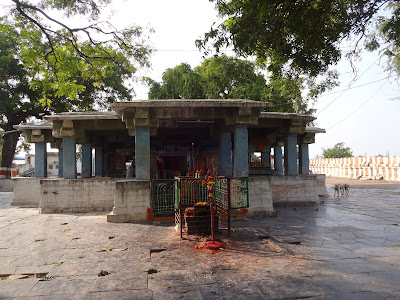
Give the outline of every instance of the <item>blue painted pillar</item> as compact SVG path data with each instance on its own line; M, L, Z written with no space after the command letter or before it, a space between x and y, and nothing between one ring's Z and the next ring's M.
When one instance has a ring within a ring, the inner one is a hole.
M233 178L242 177L248 177L249 172L248 155L248 132L247 125L239 124L235 126L234 133L234 142L233 165Z
M136 180L150 180L150 127L135 127L135 159L136 169L135 167L136 175Z
M103 176L103 148L98 146L99 147L95 147L95 176Z
M63 140L63 178L66 179L75 179L77 175L76 164L76 138L72 137L64 137Z
M231 132L222 132L220 135L219 145L220 165L219 173L223 176L226 176L231 177L232 175L232 145Z
M59 148L58 151L59 151L58 154L58 177L61 178L63 177L63 148Z
M269 148L264 149L266 148L264 148L262 153L261 154L261 159L264 164L264 167L269 168L271 167L270 157L270 153L271 149ZM265 151L266 150L268 151Z
M47 177L47 144L44 142L37 142L39 143L35 143L35 177L40 178Z
M275 168L274 174L278 175L282 175L283 173L283 167L282 152L282 148L279 146L275 146L274 149L274 170Z
M289 134L285 137L284 142L284 157L285 175L298 175L297 154L297 135L295 134Z
M299 147L299 173L302 174L309 174L309 145L307 144L300 144Z
M92 177L92 149L91 144L85 143L86 144L82 144L82 175L81 173L82 178L88 178Z

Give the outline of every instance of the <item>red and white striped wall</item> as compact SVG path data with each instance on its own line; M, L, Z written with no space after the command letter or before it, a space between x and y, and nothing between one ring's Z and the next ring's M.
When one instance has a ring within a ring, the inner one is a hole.
M392 157L356 157L340 158L318 159L310 159L310 172L317 174L325 174L328 176L343 178L358 179L358 178L373 179L391 181L400 181L400 156L396 156Z

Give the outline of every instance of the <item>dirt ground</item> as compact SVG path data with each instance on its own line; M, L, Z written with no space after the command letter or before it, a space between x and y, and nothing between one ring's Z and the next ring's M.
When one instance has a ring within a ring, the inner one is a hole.
M400 182L381 181L373 180L367 180L347 179L343 178L329 177L327 175L326 180L326 185L329 186L333 186L338 183L347 184L351 187L357 188L361 188L390 189L400 189Z

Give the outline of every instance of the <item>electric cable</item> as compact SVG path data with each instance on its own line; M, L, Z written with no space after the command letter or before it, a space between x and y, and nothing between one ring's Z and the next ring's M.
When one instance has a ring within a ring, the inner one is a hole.
M330 102L315 115L317 116L328 107L334 102L342 96L347 90L351 89L351 85L352 85L359 79L374 65L379 61L379 57L375 62L370 65L359 77L355 79L350 83L349 88L345 90L333 100Z
M373 98L379 90L381 90L383 87L389 80L387 80L376 90L374 94L370 97L363 103L357 108L346 117L334 125L327 129L328 130L332 129L333 128L343 122L349 118L356 112L364 105L372 99L374 99Z

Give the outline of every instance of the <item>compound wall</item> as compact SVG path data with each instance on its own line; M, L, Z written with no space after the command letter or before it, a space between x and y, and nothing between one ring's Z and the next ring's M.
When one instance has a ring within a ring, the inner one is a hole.
M77 179L44 179L40 180L40 196L39 209L40 213L80 212L99 211L111 211L114 205L115 183L117 179L103 178Z
M326 176L338 177L338 178L361 179L383 180L390 181L400 181L400 159L399 155L394 157L360 157L340 158L318 159L310 159L310 171L315 174L326 174Z

